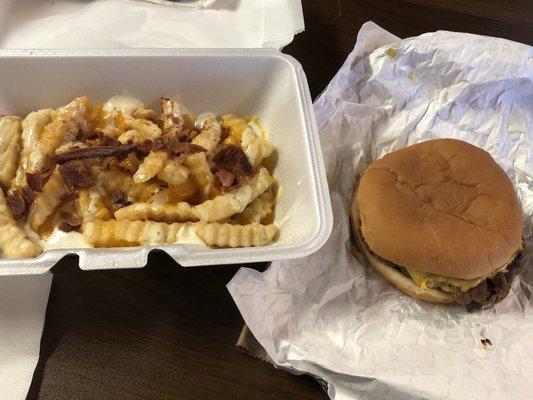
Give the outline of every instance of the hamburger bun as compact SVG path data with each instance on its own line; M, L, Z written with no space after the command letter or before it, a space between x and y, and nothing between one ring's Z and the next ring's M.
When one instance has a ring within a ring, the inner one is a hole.
M506 174L487 152L463 141L452 139L439 139L420 143L393 152L373 162L362 176L353 195L350 212L354 237L362 253L371 265L387 280L406 294L420 300L439 303L455 302L454 296L438 288L422 288L401 271L414 270L446 277L467 280L485 278L502 269L513 260L522 248L522 218L519 203L512 185Z

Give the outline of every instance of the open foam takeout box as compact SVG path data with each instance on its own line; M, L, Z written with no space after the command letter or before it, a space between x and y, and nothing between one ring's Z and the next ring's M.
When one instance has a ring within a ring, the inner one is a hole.
M0 75L9 78L0 80L0 109L3 114L25 115L36 109L59 106L80 95L87 95L95 101L102 101L118 93L126 91L141 99L149 106L155 105L161 96L178 96L193 113L211 111L220 114L232 112L241 115L259 115L279 156L273 173L281 190L275 209L275 222L281 230L276 242L265 247L230 249L210 249L206 247L185 244L106 249L77 249L49 250L34 259L10 260L0 258L0 275L44 273L67 254L78 254L81 269L131 268L145 266L149 251L161 248L183 266L257 262L301 257L313 253L325 243L332 229L332 215L321 149L306 78L300 65L292 58L274 50L180 50L176 49L148 50L136 50L74 51L70 50L49 51L45 50L31 51L8 50L0 51Z

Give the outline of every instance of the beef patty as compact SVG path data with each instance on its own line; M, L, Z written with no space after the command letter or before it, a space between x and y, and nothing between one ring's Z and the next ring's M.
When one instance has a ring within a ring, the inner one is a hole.
M465 292L462 292L458 289L456 293L452 293L459 303L464 304L476 303L482 305L493 305L504 299L509 293L514 278L519 271L522 254L519 252L512 262L503 270L493 276L486 279L478 285Z
M455 301L463 305L476 306L486 305L491 306L503 300L509 293L514 278L520 270L522 254L520 251L507 267L493 276L486 279L476 286L465 292L456 287L450 286L453 291L449 293L454 297ZM367 243L363 239L362 244L366 250L385 264L397 270L404 275L411 279L410 273L403 267L393 263L379 256L370 249ZM359 234L362 239L361 230Z
M450 293L458 303L465 305L493 305L503 300L509 293L514 278L518 273L520 269L522 253L518 253L513 260L505 269L486 279L476 286L465 292L456 287L451 287L452 291ZM371 251L365 243L367 250L384 263L394 268L410 279L411 277L405 268L384 259Z

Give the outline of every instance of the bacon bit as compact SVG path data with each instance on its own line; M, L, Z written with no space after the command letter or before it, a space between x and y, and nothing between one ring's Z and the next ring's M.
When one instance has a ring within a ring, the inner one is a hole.
M87 140L90 141L97 140L104 135L103 134L103 133L99 131L95 131L87 136Z
M156 140L155 141L151 147L151 151L162 151L166 149L167 147L165 140L164 140L160 138Z
M137 145L137 146L135 150L135 154L138 158L142 158L146 157L153 148L154 144L151 140L147 140L142 143L143 144Z
M229 127L225 126L222 126L221 129L221 137L220 142L222 143L229 135L230 130Z
M114 138L104 134L104 133L100 131L96 131L87 136L85 142L85 143L90 146L103 145L109 145L107 146L116 145L120 145L121 143L119 142Z
M79 160L74 160L64 164L59 165L59 171L63 180L71 192L79 188L88 188L95 182L89 170L83 161Z
M125 193L121 190L117 190L113 192L111 197L113 202L116 203L122 203L125 199Z
M120 142L114 138L111 137L106 135L102 134L101 141L101 145L112 146L121 145L121 142Z
M175 140L171 140L167 145L170 150L176 155L193 153L200 152L205 152L206 150L204 147L190 143L186 142L182 142Z
M233 184L235 178L235 174L224 169L222 169L218 171L217 170L216 175L219 179L221 183L223 188L230 188Z
M28 210L25 200L20 190L16 190L7 194L7 203L10 208L15 219L21 218L25 216Z
M183 142L175 138L172 138L167 136L163 136L155 141L151 149L153 151L159 151L168 150L172 151L175 155L188 154L198 152L205 152L206 150L204 147L187 142Z
M81 226L82 222L80 218L77 215L69 213L63 212L59 215L61 219L58 225L58 229L65 232L69 232L77 229Z
M28 186L24 186L22 190L22 196L28 208L29 208L31 204L35 201L37 194L37 193Z
M68 202L69 201L77 199L79 197L79 193L76 191L72 191L67 193L61 197L61 202L64 203Z
M127 206L131 204L131 201L128 200L125 194L122 190L117 190L113 192L111 197L112 205L115 211L123 207Z
M178 137L178 140L181 142L191 142L198 133L196 130L187 128L184 128L180 133Z
M125 159L117 162L112 162L107 165L108 168L115 167L122 171L126 172L132 175L136 172L141 162L138 158L135 153L130 153ZM101 166L104 168L104 165Z
M247 157L240 147L233 145L226 145L217 153L213 159L215 165L213 170L219 179L224 189L225 188L229 188L235 186L234 181L236 177L238 187L246 181L246 179L253 174L253 168L249 162ZM234 180L228 185L230 177L228 173L232 173Z
M233 145L226 145L217 153L213 159L215 163L217 169L225 169L232 172L236 175L242 175L251 176L253 173L253 168L248 160L247 156L240 147Z
M110 157L106 158L102 161L101 168L103 170L108 170L115 159L113 157Z
M70 161L92 158L120 157L129 154L137 149L138 145L131 143L126 144L119 144L95 146L84 148L71 150L55 156L57 164L64 164Z
M44 184L45 184L51 175L51 169L44 167L42 170L34 173L26 173L26 180L29 187L36 192L41 192L43 189Z
M7 194L7 202L12 212L14 218L17 219L24 217L28 211L27 206L23 197L20 191L17 190Z

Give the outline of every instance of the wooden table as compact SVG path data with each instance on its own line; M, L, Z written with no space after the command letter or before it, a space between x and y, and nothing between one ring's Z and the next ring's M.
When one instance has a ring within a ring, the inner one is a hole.
M166 255L160 253L151 255L148 268L132 270L87 272L79 270L75 256L65 259L54 268L54 279L49 302L40 358L28 399L281 399L327 399L326 395L315 381L307 377L296 377L238 352L234 346L243 324L241 317L224 286L240 267L228 266L193 268L181 268ZM350 0L303 0L307 30L283 51L294 56L304 65L313 97L318 95L331 79L353 47L357 32L362 24L370 19L401 38L441 29L469 32L502 37L531 44L533 40L533 2L529 0L498 1L492 0L406 0L400 1Z

